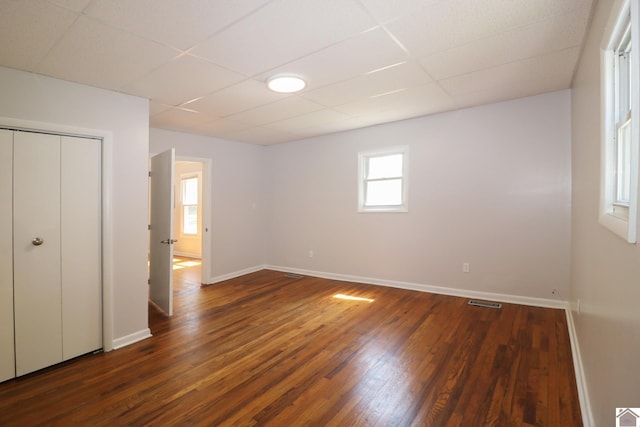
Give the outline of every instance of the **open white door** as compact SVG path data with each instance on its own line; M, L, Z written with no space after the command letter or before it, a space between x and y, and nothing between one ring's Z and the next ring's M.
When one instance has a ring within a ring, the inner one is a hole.
M149 268L150 290L150 300L169 316L173 315L173 245L176 241L173 237L174 183L175 151L173 148L151 158L150 197L150 264Z

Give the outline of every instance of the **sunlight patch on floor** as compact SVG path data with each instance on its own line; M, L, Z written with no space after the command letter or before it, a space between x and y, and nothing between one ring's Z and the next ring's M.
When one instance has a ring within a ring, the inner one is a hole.
M201 261L183 261L183 262L176 263L184 267L192 267L201 265Z
M337 294L332 297L335 298L344 300L359 301L365 301L370 303L374 301L374 299L367 298L361 297L353 296L342 294Z
M173 261L173 270L177 270L189 267L201 266L201 261L189 260L182 260L178 258L174 258Z

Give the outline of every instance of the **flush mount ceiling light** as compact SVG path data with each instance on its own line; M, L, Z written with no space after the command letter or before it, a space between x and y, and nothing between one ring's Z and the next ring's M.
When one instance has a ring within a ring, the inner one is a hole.
M275 92L282 93L294 93L300 91L306 87L306 83L301 77L293 75L277 75L272 77L267 80L267 85L269 89Z

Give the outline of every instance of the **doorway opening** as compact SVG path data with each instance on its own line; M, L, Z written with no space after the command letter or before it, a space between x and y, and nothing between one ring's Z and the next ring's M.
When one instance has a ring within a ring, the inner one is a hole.
M180 281L184 271L179 270L198 264L198 269L189 268L189 284L198 286L209 282L210 263L209 254L210 240L209 236L211 165L211 159L178 157L173 154L167 158L166 153L175 153L174 148L157 155L151 155L150 202L150 253L149 257L150 301L168 315L173 313L173 296L180 289L174 289L174 273ZM167 172L161 173L159 162L156 173L152 170L154 162L162 156L166 158L162 161ZM167 203L154 203L152 194L156 195L158 201L167 196ZM163 234L153 238L154 230ZM169 245L153 245L157 241ZM154 175L158 179L154 185ZM155 226L153 217L157 220Z
M202 259L202 238L203 232L202 221L203 193L202 189L203 181L203 162L176 160L175 165L175 173L174 230L174 235L177 241L174 245L174 256L186 257L196 259Z

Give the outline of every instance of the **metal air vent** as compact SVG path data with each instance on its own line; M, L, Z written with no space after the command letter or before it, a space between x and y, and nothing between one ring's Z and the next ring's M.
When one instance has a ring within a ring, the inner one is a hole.
M480 307L491 308L500 309L502 305L500 303L484 301L476 300L469 300L468 304L471 305Z

